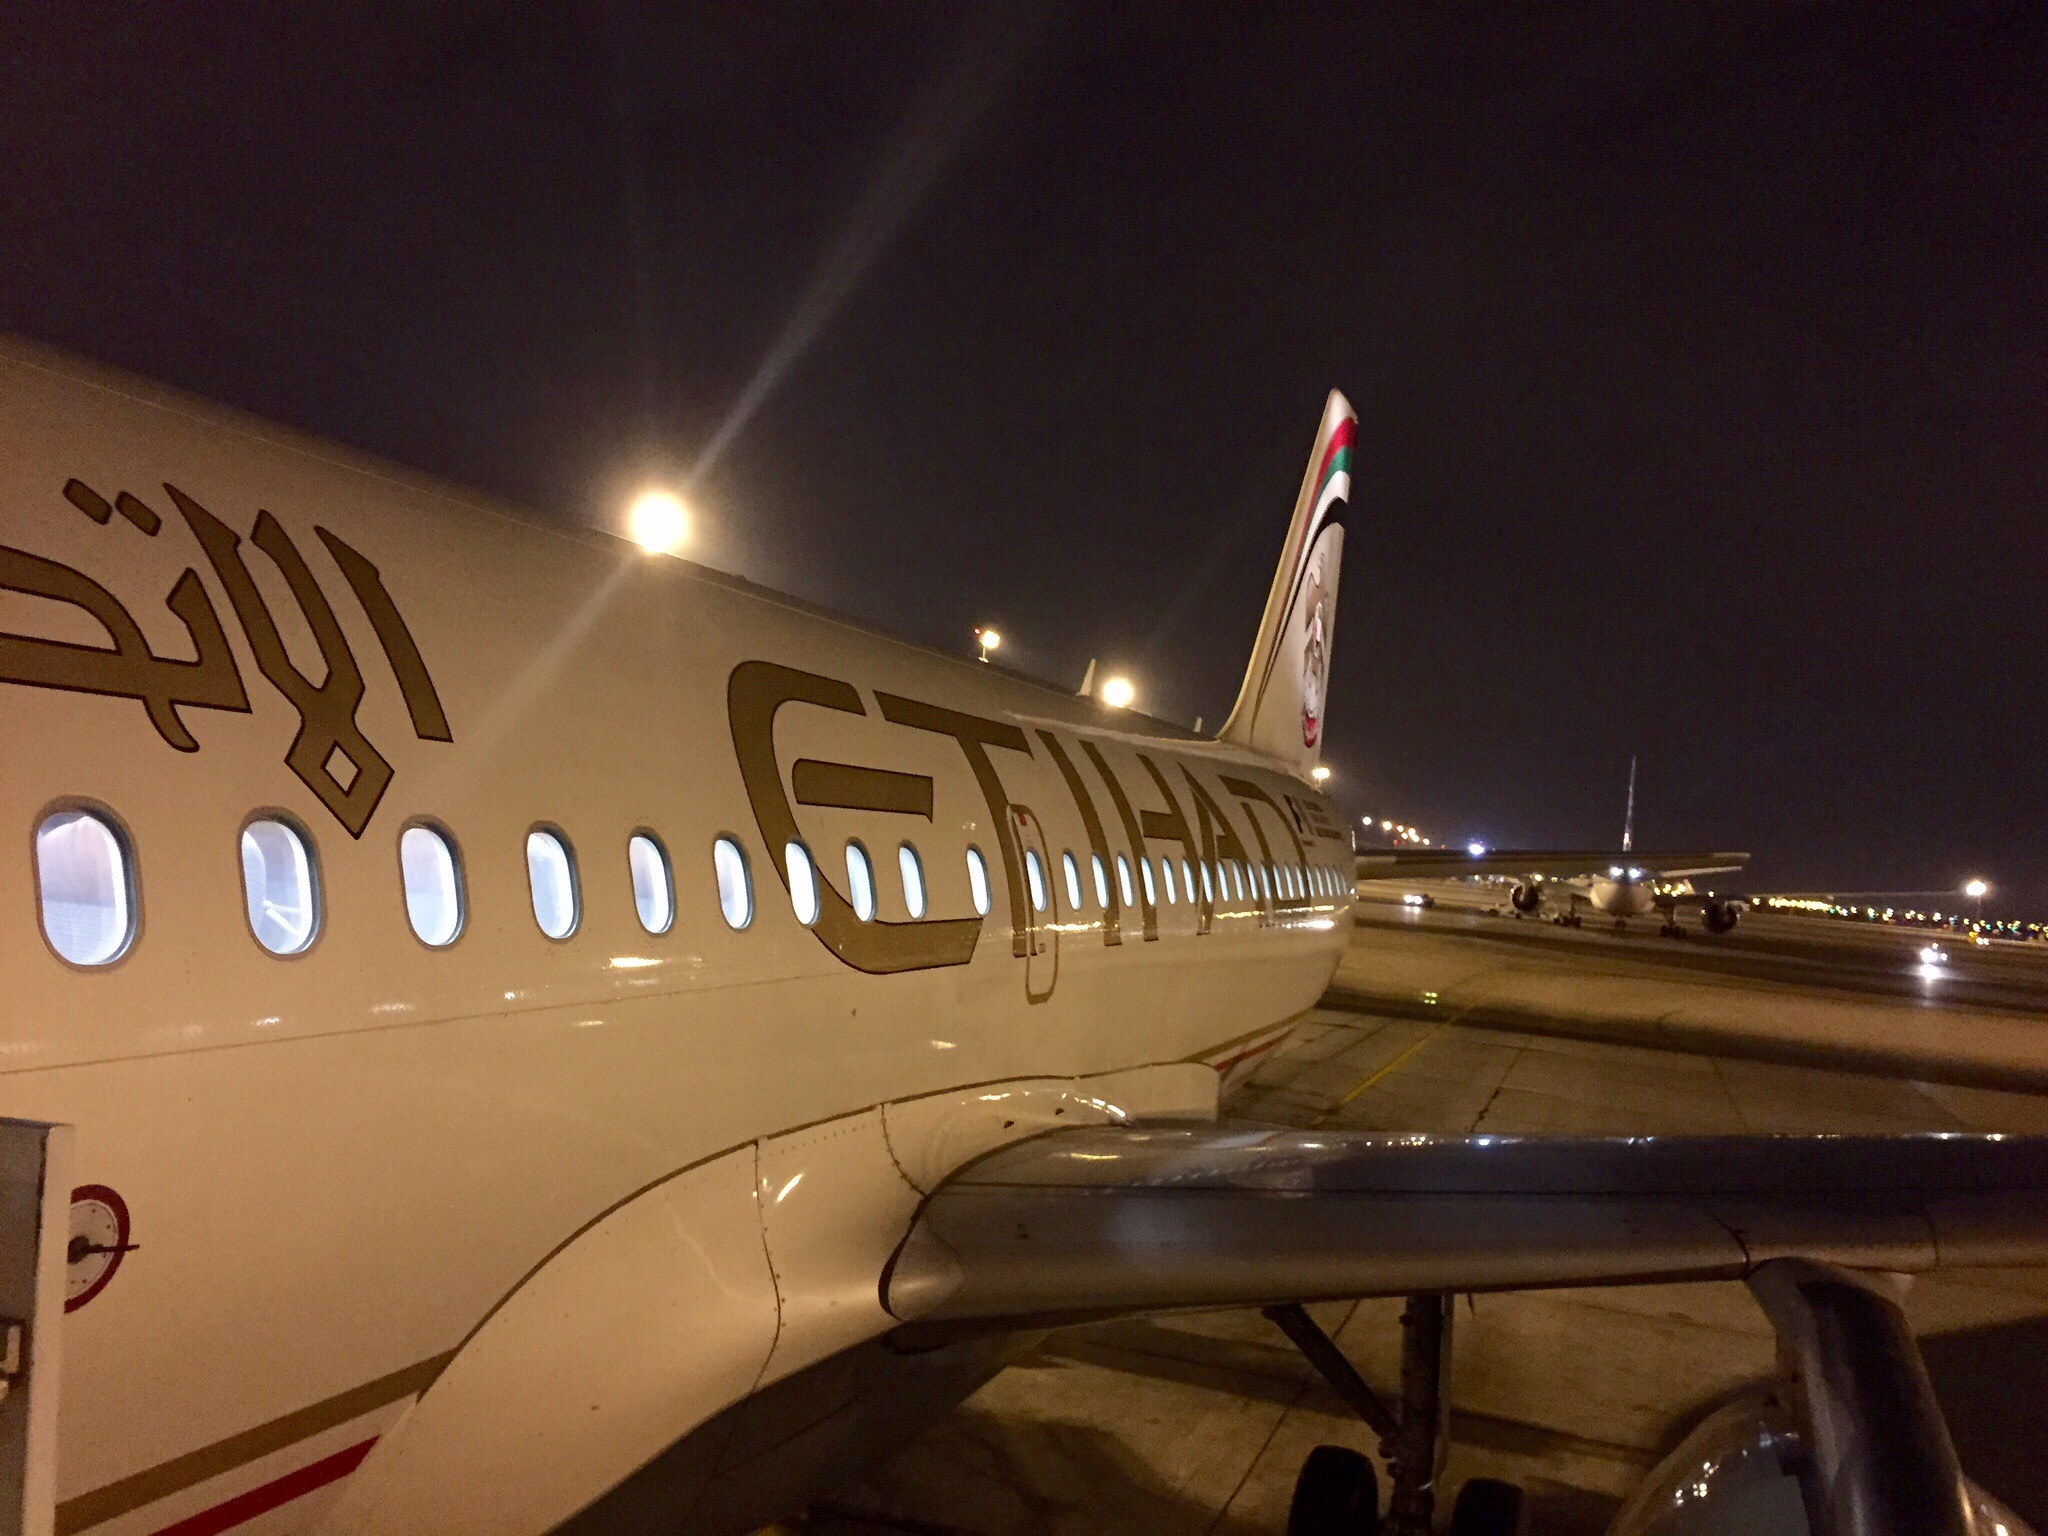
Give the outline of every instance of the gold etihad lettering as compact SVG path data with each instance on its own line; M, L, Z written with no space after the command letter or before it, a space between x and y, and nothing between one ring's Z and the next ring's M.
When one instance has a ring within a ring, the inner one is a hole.
M1231 861L1248 875L1249 855L1218 802L1188 767L1183 766L1183 773L1195 807L1197 832L1205 858L1213 867L1219 859ZM1233 899L1227 888L1220 888L1218 894L1223 899Z
M765 661L747 661L735 667L728 681L728 718L737 762L754 818L785 888L789 885L787 846L804 840L781 779L773 738L776 715L785 704L803 704L858 716L867 714L857 690L849 683ZM818 862L813 862L820 911L811 932L843 963L871 975L966 964L971 959L983 924L980 918L864 922ZM843 807L930 816L932 785L930 778L805 759L797 796L799 803L838 805L850 799L867 803Z
M1145 834L1126 793L1110 767L1103 753L1093 741L1083 740L1081 746L1105 782L1135 858L1142 864L1146 857ZM1155 942L1158 938L1156 906L1143 878L1143 870L1134 890L1139 903L1143 940Z
M1025 900L1021 850L1011 824L1010 801L987 750L992 746L1032 754L1028 738L1016 726L877 691L876 698L884 718L889 722L952 737L960 748L985 798L1003 861L1012 917L1013 956L1024 959L1030 951L1024 916Z
M1183 873L1189 885L1188 898L1197 905L1198 916L1197 935L1205 935L1211 931L1213 924L1213 904L1204 887L1192 877L1192 865L1202 857L1201 847L1182 812L1165 776L1149 756L1142 752L1133 754L1153 781L1168 809L1164 812L1147 809L1140 812L1143 831L1147 837L1178 842L1183 850Z
M1100 816L1078 770L1060 741L1048 730L1040 729L1038 733L1066 783L1082 820L1089 843L1092 859L1098 862L1105 872L1104 887L1108 898L1104 905L1104 942L1106 946L1120 946L1122 902L1118 883L1106 876L1112 857Z
M111 648L0 632L0 681L137 700L166 744L189 754L201 746L178 711L195 708L250 714L251 706L234 653L214 604L197 570L188 567L175 582L165 603L186 629L195 653L192 660L154 655L137 621L109 591L78 570L24 551L0 545L0 588L80 608L107 632ZM271 613L240 552L241 537L173 485L165 486L225 590L262 673L300 714L300 727L285 762L353 836L361 837L392 778L391 764L362 733L355 718L364 692L363 674L321 587L283 528L268 511L260 512L251 541L277 565L304 614L322 654L327 676L317 685L292 666ZM373 564L325 528L315 528L371 621L421 740L453 741L452 731L418 648ZM164 521L156 511L125 490L111 503L76 478L63 487L64 498L96 523L107 527L116 513L146 536L156 537Z

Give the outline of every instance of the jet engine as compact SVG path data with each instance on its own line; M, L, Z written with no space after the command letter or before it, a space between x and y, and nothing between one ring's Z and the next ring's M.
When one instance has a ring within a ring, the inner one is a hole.
M1702 909L1702 922L1708 933L1725 934L1736 926L1742 909L1739 903L1715 900L1707 902Z
M1540 886L1532 882L1516 883L1511 893L1511 903L1516 911L1526 914L1533 914L1540 908L1542 897Z

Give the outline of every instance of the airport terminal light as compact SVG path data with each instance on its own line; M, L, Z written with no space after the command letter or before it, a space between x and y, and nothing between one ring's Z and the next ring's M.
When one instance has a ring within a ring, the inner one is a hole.
M1326 783L1332 776L1332 770L1326 765L1317 764L1311 771L1311 776L1318 785Z
M1097 695L1103 703L1114 708L1128 708L1135 700L1135 689L1129 678L1116 674L1103 682Z
M999 648L1002 642L1001 634L992 627L984 626L977 628L974 632L977 643L980 649L979 659L986 664L990 652Z
M627 524L630 537L649 553L672 554L687 540L689 517L685 503L675 493L659 488L649 488L635 498L628 511Z

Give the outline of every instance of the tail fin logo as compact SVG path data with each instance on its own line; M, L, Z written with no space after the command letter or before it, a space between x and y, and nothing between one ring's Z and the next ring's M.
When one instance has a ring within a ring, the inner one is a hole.
M1303 701L1302 728L1304 747L1315 748L1320 740L1328 667L1325 564L1328 551L1318 547L1308 578L1303 606L1305 633L1303 656L1302 697Z

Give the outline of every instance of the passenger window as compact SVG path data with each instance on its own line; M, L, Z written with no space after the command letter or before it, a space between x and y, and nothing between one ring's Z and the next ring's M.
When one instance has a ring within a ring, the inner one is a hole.
M88 811L61 811L48 816L37 829L35 843L41 917L46 938L58 955L78 966L96 966L111 963L127 949L134 935L134 879L127 847L111 823Z
M785 845L784 855L792 906L798 921L806 926L814 925L819 914L819 896L814 866L807 848L801 842L791 841Z
M750 873L745 855L737 841L730 837L721 837L714 843L714 867L721 911L729 927L737 931L749 927L752 915L752 898Z
M1046 910L1047 896L1045 874L1037 850L1026 848L1025 858L1031 904L1034 911L1042 913Z
M1062 862L1070 909L1075 912L1080 912L1084 907L1083 891L1078 863L1073 853L1069 850L1063 853Z
M898 862L906 910L912 919L923 919L927 909L927 895L921 859L913 845L906 842L899 846Z
M579 899L574 862L568 844L559 832L539 827L529 833L526 844L531 899L536 922L546 936L560 941L573 933L579 921Z
M1189 860L1184 857L1181 861L1182 884L1188 899L1191 903L1195 901L1196 879L1193 866Z
M1159 862L1164 884L1166 902L1170 905L1177 903L1177 886L1173 862L1170 857L1162 857Z
M1106 911L1110 904L1110 893L1104 858L1099 854L1093 854L1091 858L1093 879L1098 905Z
M1125 855L1118 853L1116 857L1117 877L1123 905L1127 907L1135 904L1135 896L1129 864Z
M1198 864L1203 899L1213 904L1214 900L1211 866L1206 860Z
M668 932L674 920L674 893L672 869L664 846L651 833L641 832L629 837L629 865L636 908L641 925L650 935Z
M1239 863L1234 860L1226 860L1223 865L1227 899L1242 901L1245 896L1242 872ZM1230 887L1234 887L1234 896L1232 892Z
M274 818L252 821L241 834L240 847L248 918L253 935L266 951L283 956L298 954L309 947L315 935L318 917L316 879L311 853L304 838L293 826Z
M1148 857L1140 856L1138 860L1138 867L1143 886L1146 901L1155 905L1159 904L1154 879L1152 862Z
M445 947L460 935L464 916L461 870L453 841L437 827L416 825L406 828L400 838L401 869L408 919L417 938L430 947Z
M965 853L972 900L976 913L985 917L990 909L990 892L986 865L982 854L978 848L970 846Z
M871 860L865 847L857 841L851 840L846 845L845 857L851 903L858 919L864 922L872 920L877 909Z

